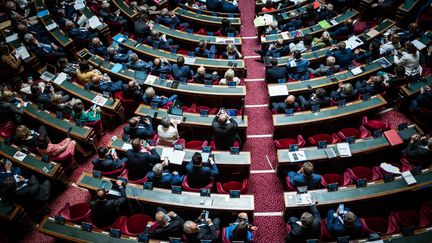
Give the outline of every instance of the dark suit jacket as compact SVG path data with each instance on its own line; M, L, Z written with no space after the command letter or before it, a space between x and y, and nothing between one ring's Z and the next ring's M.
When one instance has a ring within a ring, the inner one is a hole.
M198 220L194 222L199 225L199 232L194 234L185 234L188 243L200 243L201 240L211 240L215 242L218 240L216 229L216 226L214 225L209 226L208 224L204 223Z
M169 240L169 237L181 237L183 233L183 226L184 222L182 218L181 217L177 215L176 217L172 218L168 225L164 227L158 226L154 231L150 232L151 228L147 226L144 232L144 233L149 234L149 238L153 239L164 240Z
M353 227L351 228L347 228L338 218L334 216L335 211L334 210L330 210L327 215L327 228L334 237L346 236L350 236L350 238L360 237L362 233L362 226L358 218L356 220ZM350 211L349 208L345 208L346 211Z
M288 76L287 69L284 67L275 66L266 70L266 81L269 83L277 83L279 79L287 79Z
M147 173L152 167L156 163L160 162L160 157L158 153L157 153L155 149L150 150L150 154L146 152L134 151L133 149L129 149L126 153L125 157L127 158L126 167L127 165L128 171L128 178L131 180L136 180L144 178Z
M132 99L140 101L141 100L144 93L145 92L141 89L130 89L128 84L124 84L122 85L123 97L125 99Z
M105 159L95 158L92 160L93 167L95 171L96 170L104 172L110 171L121 168L124 161L123 161L119 159L114 160L111 156L109 156Z
M425 92L418 95L416 99L418 106L418 108L425 108L432 109L432 91L425 91Z
M405 153L408 157L409 158L416 160L423 160L432 161L432 151L422 147L428 146L418 141L414 143L408 143L406 150L405 148Z
M126 125L123 130L124 134L128 136L131 139L137 138L146 139L151 138L153 134L153 128L152 124L147 124L142 120L145 118L141 118L141 120L138 126L139 127L130 127L130 125ZM148 118L151 122L151 117L149 117Z
M153 171L149 171L147 174L148 181L152 182L154 187L161 187L168 188L172 186L173 185L181 185L183 180L184 176L178 175L180 174L175 175L171 173L164 172L161 177L157 178L154 174Z
M288 223L291 227L291 231L285 236L285 241L286 243L291 242L303 242L307 239L318 239L320 235L321 227L321 219L320 214L316 206L317 205L311 205L311 212L313 216L313 220L312 225L310 228L305 228L297 224L296 221L297 221L301 220L295 217L291 217L288 219Z
M187 82L187 80L192 78L193 73L189 66L186 65L180 66L177 64L173 64L172 67L172 74L174 79L183 82Z
M186 166L186 173L188 176L188 182L189 186L196 188L200 188L205 186L209 183L210 179L219 174L218 168L217 168L216 164L211 165L211 167L204 167L206 166L199 167L195 167L193 166L193 162L191 160Z
M330 105L330 101L331 101L330 97L325 97L315 100L310 99L309 102L309 107L312 107L314 105L319 105L320 108L324 108L329 106Z
M121 208L120 210L121 205L125 203L127 200L125 188L121 188L120 191L121 196L117 199L101 200L95 200L90 202L90 206L92 211L92 221L98 228L102 228L113 224L120 214Z
M231 148L236 140L240 140L237 131L238 124L237 123L234 119L230 118L230 123L223 124L223 125L218 122L218 118L216 115L212 123L213 139L215 143L216 148L222 150L227 150Z
M222 6L222 2L219 0L209 0L207 1L206 2L206 6L208 11L220 11L220 10Z

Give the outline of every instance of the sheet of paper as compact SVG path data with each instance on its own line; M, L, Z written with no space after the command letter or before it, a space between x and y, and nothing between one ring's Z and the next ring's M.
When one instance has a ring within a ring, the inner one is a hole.
M14 42L12 41L18 40L18 34L13 34L11 35L10 35L5 38L6 42L7 43Z
M273 15L268 14L264 14L264 20L266 25L270 25L273 21L274 17L273 19Z
M340 157L350 157L352 156L350 148L349 143L339 143L338 142L337 147Z
M281 32L282 38L285 39L291 39L291 37L289 33L290 32Z
M167 156L169 160L170 157L171 158L174 151L174 149L173 148L165 147L162 149L161 160L164 160Z
M404 171L406 172L402 172L402 176L405 181L408 185L411 185L416 184L417 181L416 181L414 177L410 171Z
M102 24L98 17L97 16L93 16L88 20L89 22L89 27L93 29L96 29L102 26Z
M50 31L58 27L58 25L54 22L48 25L46 25L46 29L49 31Z
M55 78L53 82L56 84L61 85L67 78L67 74L63 72L62 72L58 74L56 78Z
M414 40L410 42L420 51L427 47L426 45L421 42L417 40Z
M108 99L102 96L98 95L91 101L95 104L99 106L104 106Z
M196 60L196 58L194 57L184 57L185 61L185 64L188 65L194 65Z
M13 158L19 160L19 161L23 161L27 155L25 153L18 151L13 155Z
M83 3L75 3L74 6L75 10L80 10L85 8L85 4Z
M22 56L23 59L25 59L29 57L30 57L29 53L25 47L26 46L20 46L20 47L16 49L15 57L18 58L20 57L18 56Z
M331 22L330 23L333 25L337 25L339 23L335 20L333 19L329 21Z
M216 37L216 41L215 39L216 43L224 43L225 41L225 39L224 38Z
M399 168L387 163L384 162L380 164L380 167L384 170L390 173L397 174L401 174L401 172Z
M319 21L318 23L323 29L327 29L331 27L331 25L325 20L321 20L323 21Z
M279 85L273 85L269 86L269 95L272 96L284 96L288 95L288 90L287 85L283 84Z
M148 75L145 81L145 85L146 84L152 85L157 78L157 76L152 75Z
M174 150L172 154L172 158L171 156L170 161L171 164L182 165L184 157L186 153L184 151L178 150Z
M380 34L380 32L376 31L378 30L372 29L370 31L365 34L371 38L375 38L374 37Z
M127 150L132 149L132 145L130 143L126 143L126 142L122 145L122 149L125 150Z
M255 27L258 27L265 26L265 20L263 16L258 16L258 17L254 19L254 23Z
M304 161L306 160L306 156L304 151L296 151L294 152L288 152L288 155L290 162L295 162Z
M87 20L88 20L86 16L85 15L81 15L77 21L77 23L79 26L83 26L85 25Z
M201 153L202 158L202 162L205 163L209 162L208 161L208 159L210 155L210 153L204 152Z
M356 68L349 70L354 74L352 75L357 75L363 72L361 68L360 67L356 67Z
M346 43L346 47L351 49L352 50L353 50L359 46L363 45L364 44L363 41L356 36L353 36L348 39L349 40L343 41Z

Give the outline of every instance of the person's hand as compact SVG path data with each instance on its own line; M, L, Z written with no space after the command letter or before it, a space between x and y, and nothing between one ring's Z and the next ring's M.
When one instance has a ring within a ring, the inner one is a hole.
M144 121L144 123L149 124L151 124L150 120L147 118L145 118Z
M6 163L5 165L5 169L6 171L10 171L12 166L12 163Z
M53 43L51 43L51 47L56 50L58 49L58 46Z
M96 111L101 112L101 109L98 105L96 108Z
M171 217L175 217L176 214L172 211L170 211L170 213L169 211L167 215Z
M412 135L410 142L411 143L415 143L417 141L419 141L417 140L421 138L422 137L418 134L413 134L415 135Z
M123 181L119 180L117 180L116 183L118 186L122 186L123 185Z
M153 222L152 221L148 221L147 224L147 226L152 226L153 224Z
M165 157L164 162L162 162L162 166L168 166L169 162L168 164L168 157Z
M207 224L210 224L208 225L213 224L212 220L209 218L207 218L206 220Z
M342 82L338 84L339 88L342 88L344 85Z
M354 50L355 55L356 54L359 54L360 52L360 48L359 50L358 48Z
M173 175L177 175L180 174L176 171L173 171L172 173Z
M23 182L24 180L25 182L25 178L23 176L19 175L19 181Z
M259 228L256 226L252 226L249 228L253 231L255 231Z

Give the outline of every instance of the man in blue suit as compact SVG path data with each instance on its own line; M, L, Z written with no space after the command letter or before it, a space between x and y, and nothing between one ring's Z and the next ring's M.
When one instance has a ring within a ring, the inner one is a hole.
M185 65L185 60L183 56L179 56L177 59L177 63L173 64L172 67L172 75L175 80L179 80L180 82L187 83L188 79L191 79L193 75L193 71L191 70L189 66Z
M108 76L102 77L97 76L99 75L95 75L91 78L91 82L90 82L85 85L85 89L88 90L92 90L101 93L105 92L112 93L122 90L122 88L123 84L121 80L115 81L117 82L112 82L110 78Z
M308 69L310 64L309 60L301 58L301 53L299 50L295 50L293 53L294 60L293 58L287 65L287 67L290 77L291 77L295 80L308 80L309 78L309 73Z
M201 188L207 185L210 181L214 177L219 174L218 168L217 167L213 159L214 158L209 157L209 161L211 165L210 167L203 167L202 164L202 157L201 153L197 152L195 152L192 158L191 162L188 163L186 167L186 173L188 177L188 182L190 187L197 188Z
M341 213L339 209L335 212L334 210L329 210L327 217L327 228L334 237L346 236L350 236L352 238L361 237L362 233L362 226L359 220L353 212L351 212L349 208L345 208L345 210Z
M296 172L292 171L288 171L288 176L290 179L291 184L295 187L302 186L307 186L309 190L310 189L314 189L318 187L320 183L321 179L320 175L314 173L314 168L313 164L309 162L305 162L300 170Z
M74 23L73 21L67 20L66 19L65 25L68 36L73 39L78 39L82 40L89 41L93 38L98 36L98 34L90 31L88 29L84 28L77 28Z
M119 159L116 152L112 153L111 152L107 147L104 146L99 148L97 152L98 156L98 157L93 159L92 162L94 171L95 170L105 172L112 171L121 168L127 160L127 158Z
M123 129L124 134L123 135L123 140L126 141L137 138L144 139L148 139L152 137L153 133L153 129L151 121L151 117L147 116L143 117L136 116L131 118L128 121L128 125L126 125Z
M154 164L160 162L160 157L155 148L151 146L147 146L147 150L143 148L143 144L141 139L135 137L131 142L132 149L129 149L126 153L125 158L127 158L126 166L128 169L128 178L131 180L137 180L142 179Z
M151 171L147 173L147 177L149 182L153 182L153 185L157 187L170 187L173 185L181 185L183 180L184 176L179 175L177 171L174 171L171 173L167 170L164 171L163 168L164 167L168 165L168 164L167 160L162 163L158 163L154 165L152 171Z
M143 98L144 103L148 105L151 105L152 102L158 103L159 107L163 107L164 106L168 103L171 102L175 102L178 96L175 94L170 96L169 98L164 96L160 96L156 95L155 91L152 87L148 87L145 91Z
M335 57L337 66L338 65L344 69L351 65L353 58L353 54L351 49L347 48L345 42L340 42L336 45L338 46L334 46L327 52L326 56L331 56Z

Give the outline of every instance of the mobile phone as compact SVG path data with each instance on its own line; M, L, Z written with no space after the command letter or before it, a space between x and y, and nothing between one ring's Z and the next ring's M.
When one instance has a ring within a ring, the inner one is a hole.
M345 213L344 208L344 204L342 203L340 203L338 207L338 210L340 214L344 214Z

